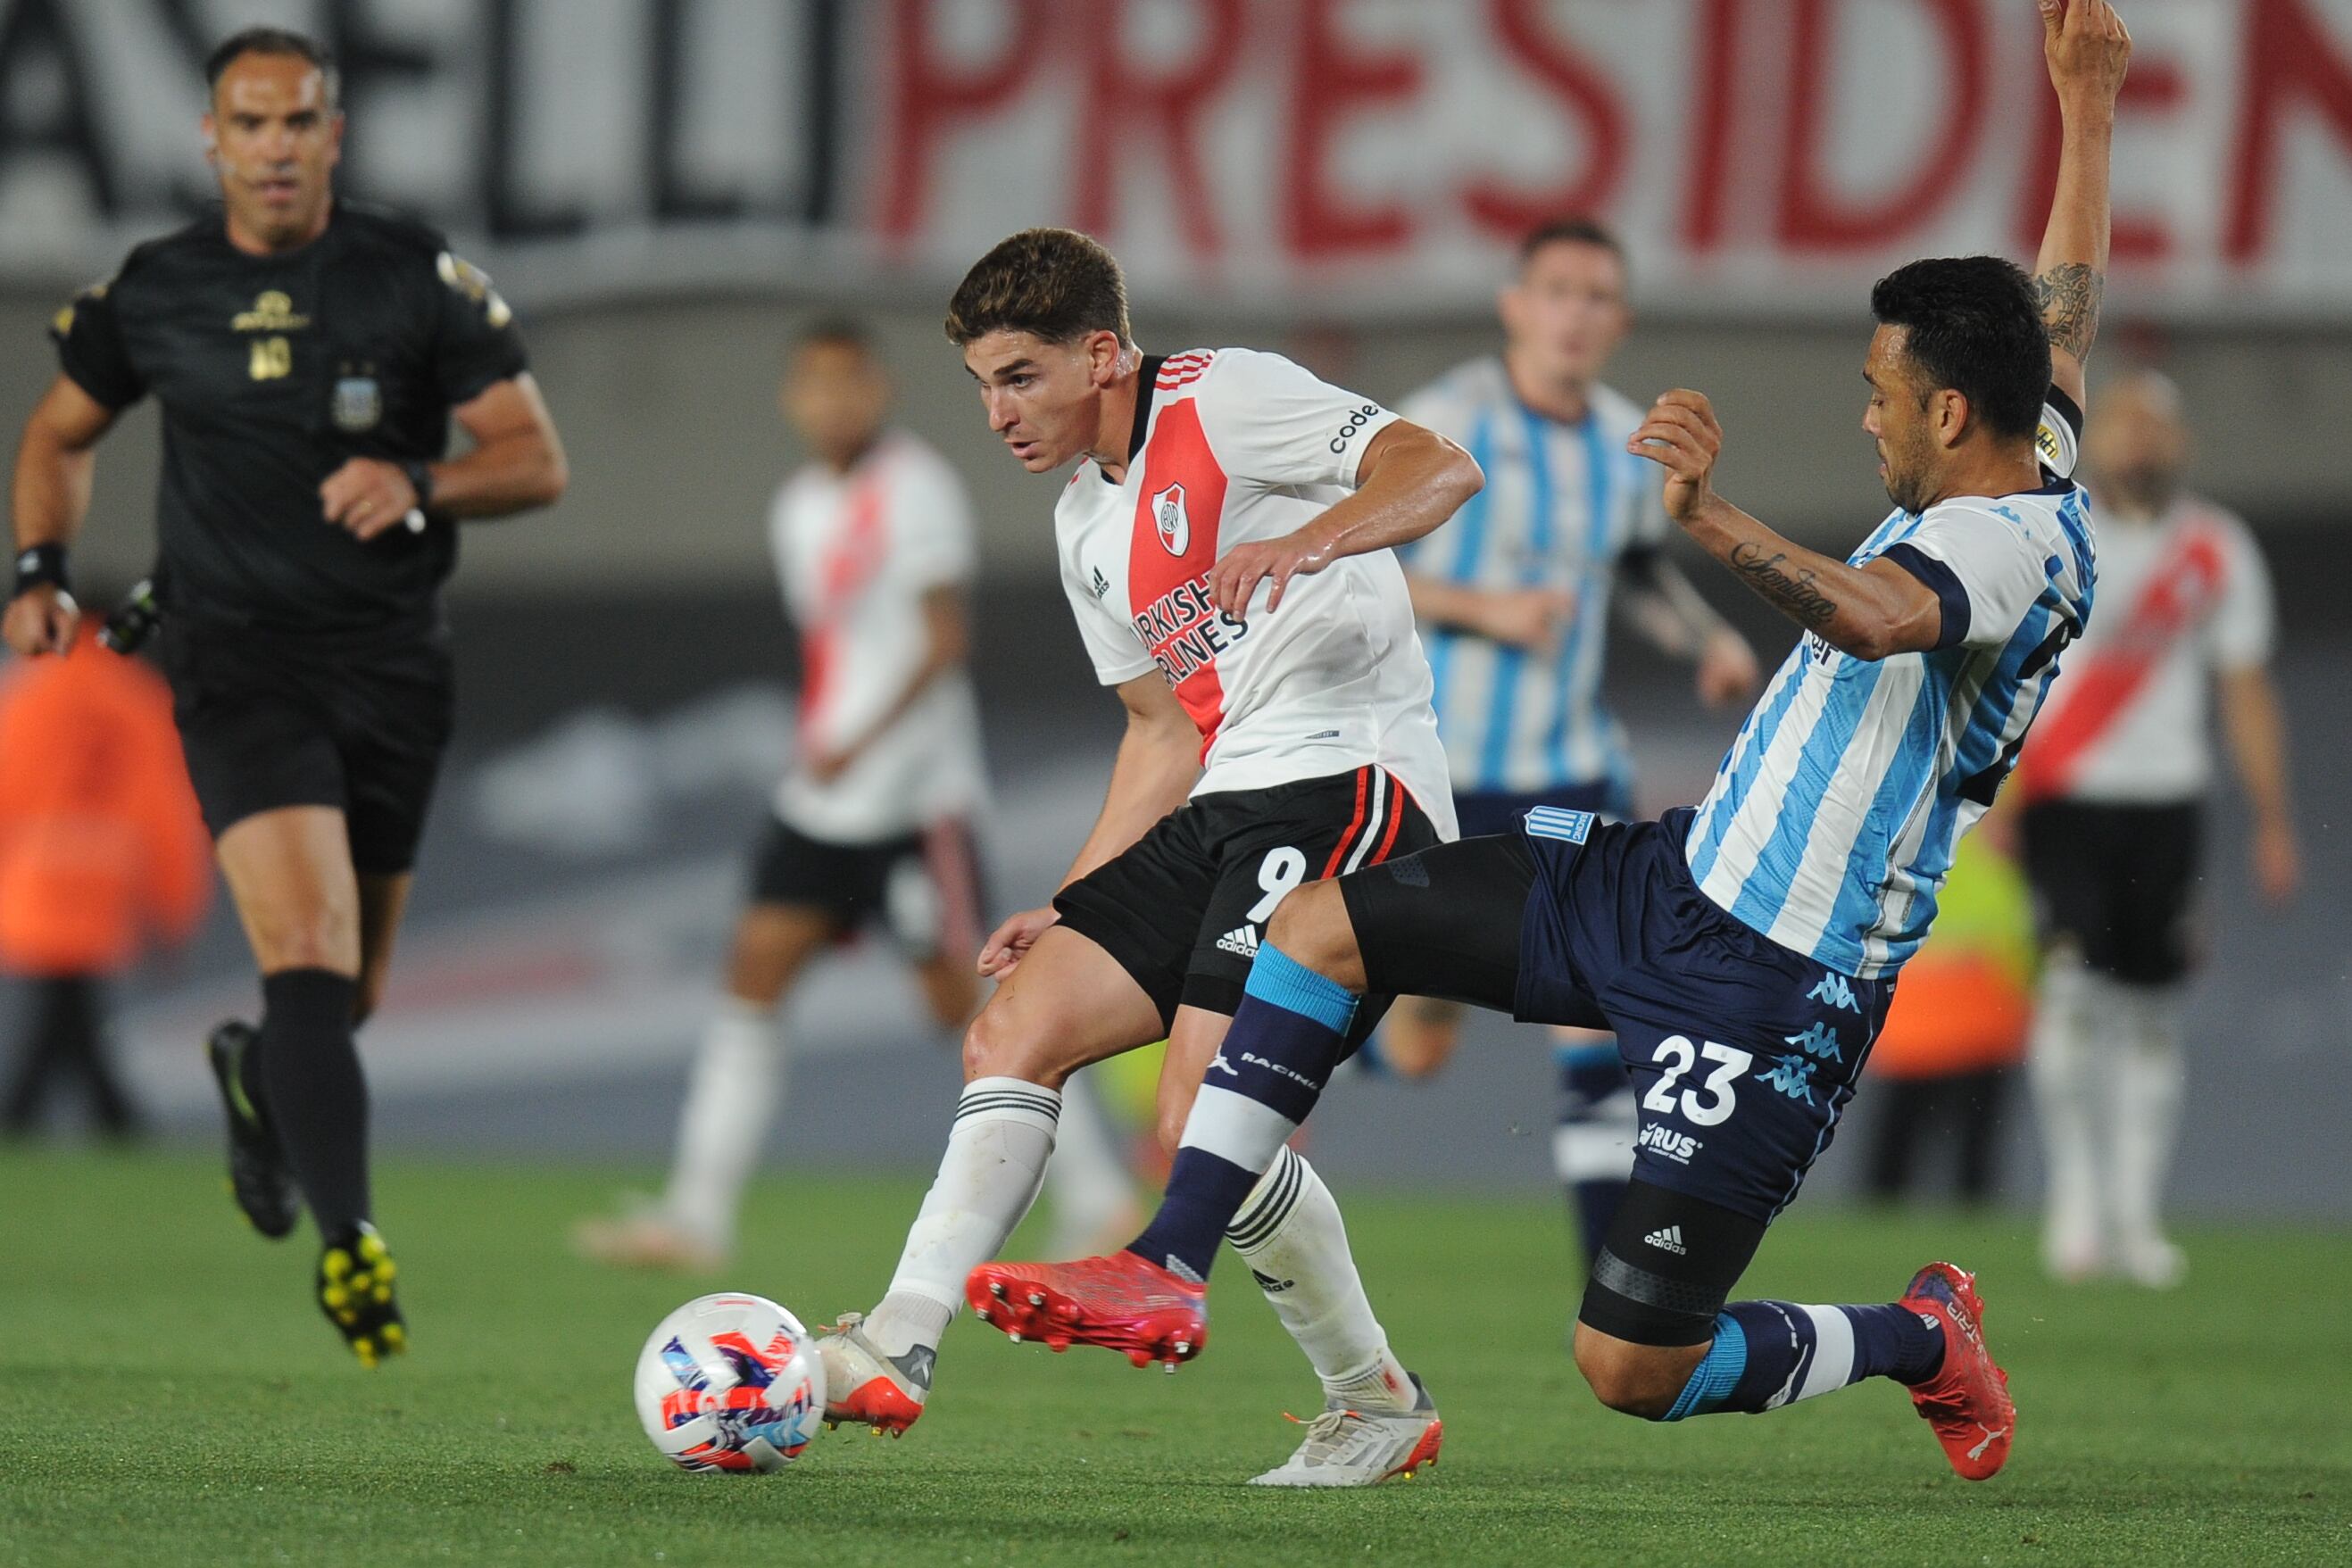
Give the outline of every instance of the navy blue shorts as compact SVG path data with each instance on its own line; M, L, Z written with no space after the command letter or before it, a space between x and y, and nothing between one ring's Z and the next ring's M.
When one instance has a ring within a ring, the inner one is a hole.
M1454 800L1459 838L1465 839L1516 832L1528 810L1544 806L1592 812L1601 818L1621 820L1631 815L1631 796L1621 781L1606 779L1533 792L1486 791L1455 792Z
M1714 904L1692 881L1683 849L1692 812L1684 808L1653 822L1614 824L1541 814L1521 827L1535 873L1522 914L1515 1015L1525 1021L1586 1023L1596 1009L1614 1030L1641 1108L1634 1176L1765 1222L1789 1202L1830 1138L1892 1000L1894 981L1851 979L1775 944Z

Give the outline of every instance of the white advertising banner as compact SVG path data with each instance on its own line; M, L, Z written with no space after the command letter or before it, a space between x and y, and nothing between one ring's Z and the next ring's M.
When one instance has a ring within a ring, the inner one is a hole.
M525 302L714 285L794 290L938 287L1006 231L1040 222L1087 227L1114 244L1145 299L1265 304L1322 312L1421 313L1477 308L1527 225L1564 212L1599 214L1625 235L1651 308L1767 316L1853 308L1858 285L1912 256L1990 249L2031 257L2054 170L2057 127L2032 0L0 0L0 277L59 283L107 270L127 245L196 209L208 186L197 135L204 53L229 27L260 18L310 29L338 50L352 126L344 188L439 222ZM2352 318L2352 0L2126 0L2137 46L2116 142L2116 288L2147 314L2176 318Z

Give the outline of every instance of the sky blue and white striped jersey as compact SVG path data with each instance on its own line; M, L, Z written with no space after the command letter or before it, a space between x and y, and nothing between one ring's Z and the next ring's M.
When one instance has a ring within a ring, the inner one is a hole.
M1488 356L1458 366L1398 405L1402 416L1461 442L1486 471L1486 487L1449 521L1401 553L1409 573L1485 590L1554 586L1574 592L1577 610L1556 654L1534 653L1450 628L1423 627L1434 680L1434 705L1455 791L1528 793L1605 781L1630 790L1631 760L1622 730L1601 699L1611 594L1618 561L1629 549L1655 548L1667 530L1655 467L1623 449L1645 411L1612 390L1596 387L1586 419L1571 425L1553 422L1517 400L1499 357Z
M1857 566L1885 556L1915 573L1943 600L1943 645L1869 663L1843 654L1809 632L1783 664L1741 729L1693 821L1685 848L1694 879L1711 900L1767 937L1847 976L1870 978L1895 972L1926 937L1958 839L1982 815L2009 771L2058 668L2058 655L2088 622L2095 580L2095 541L2087 494L2070 481L2081 415L2054 390L2039 438L2048 483L2042 489L1995 498L1962 497L1889 517L1849 559Z

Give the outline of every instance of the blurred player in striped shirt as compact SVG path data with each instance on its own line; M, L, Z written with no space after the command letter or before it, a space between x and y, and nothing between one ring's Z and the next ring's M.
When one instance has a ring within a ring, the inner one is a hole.
M1488 487L1447 525L1403 552L1409 584L1429 650L1439 723L1465 836L1509 832L1536 806L1590 810L1618 820L1633 815L1633 768L1622 727L1604 706L1601 688L1612 598L1656 647L1696 664L1699 695L1712 706L1748 697L1759 682L1756 656L1664 552L1670 528L1649 464L1626 450L1644 409L1599 380L1631 327L1624 253L1612 233L1591 219L1564 218L1532 230L1520 244L1517 273L1497 296L1505 350L1459 365L1402 403L1402 415L1462 442L1488 475ZM1555 1166L1576 1215L1586 1262L1597 1252L1632 1168L1636 1112L1619 1051L1608 1035L1561 1030L1558 1055L1562 1097L1554 1144ZM1378 1041L1384 1063L1412 1077L1435 1071L1457 1042L1461 1007L1431 998L1406 998Z
M2112 1274L2159 1288L2179 1282L2184 1260L2163 1236L2158 1213L2182 1099L2181 992L2195 948L2191 894L2201 870L2202 816L2212 771L2209 708L2218 685L2222 732L2250 812L2255 880L2266 901L2286 904L2300 880L2300 855L2290 809L2284 719L2269 672L2274 618L2271 578L2243 522L2182 487L2190 445L2179 391L2162 375L2143 370L2106 386L2084 441L2100 518L2099 591L2105 611L2081 642L2021 758L2025 854L2049 947L2031 1060L2051 1174L2043 1250L2049 1270L2066 1281Z

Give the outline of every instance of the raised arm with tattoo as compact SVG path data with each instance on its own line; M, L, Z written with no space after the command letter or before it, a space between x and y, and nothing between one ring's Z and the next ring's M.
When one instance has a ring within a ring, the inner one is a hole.
M1707 399L1699 392L1677 388L1662 395L1627 447L1667 469L1664 496L1666 512L1690 537L1784 615L1842 651L1866 661L1935 646L1941 630L1941 606L1935 593L1902 568L1881 559L1859 568L1795 544L1712 491L1711 476L1724 436Z
M2122 21L2107 0L2038 0L2045 31L2045 59L2060 104L2063 150L2050 216L2035 267L2033 285L2053 348L2053 382L2080 406L2085 406L2084 366L2096 333L2110 242L2109 167L2116 104L2130 56L2130 37Z

